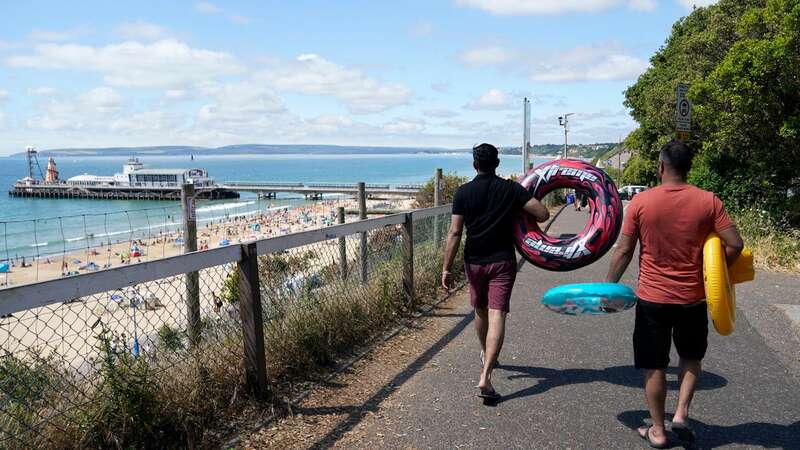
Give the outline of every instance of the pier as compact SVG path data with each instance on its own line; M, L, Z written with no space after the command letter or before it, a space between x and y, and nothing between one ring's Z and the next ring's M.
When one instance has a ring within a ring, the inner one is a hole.
M308 199L319 199L324 194L339 194L356 195L358 191L358 185L354 183L302 183L272 182L225 182L220 187L228 190L242 192L253 192L264 198L275 198L278 193L291 193L302 194ZM368 197L385 196L414 197L421 190L422 186L417 184L393 185L387 184L365 184L365 190Z
M180 186L83 186L66 183L42 183L34 184L16 183L8 194L15 197L47 198L58 199L90 199L113 200L180 200L181 196ZM207 199L228 199L240 197L238 192L225 189L219 186L196 187L196 198Z
M55 183L29 183L19 182L9 191L9 195L18 197L81 199L128 200L180 200L180 186L176 185L119 186L109 185L78 185L65 182ZM278 193L289 193L300 194L311 200L320 199L323 194L334 194L357 195L359 185L344 183L296 183L274 182L229 182L203 187L196 187L196 198L207 199L223 199L238 198L241 192L253 192L264 198L276 198ZM368 198L374 198L378 196L414 197L423 186L414 184L397 185L383 184L366 184L365 189Z

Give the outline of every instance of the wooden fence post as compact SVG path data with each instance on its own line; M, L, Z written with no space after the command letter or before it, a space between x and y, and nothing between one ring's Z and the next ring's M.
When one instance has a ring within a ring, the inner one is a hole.
M406 304L412 304L415 296L414 287L414 249L413 226L413 218L412 213L406 213L404 222L402 226L403 252L403 294Z
M245 359L244 361L247 384L257 398L263 398L267 391L266 359L265 352L263 320L258 269L257 250L256 242L241 245L242 251L242 259L238 262L237 267L239 278L238 284L239 296L239 311L243 330Z
M339 261L340 275L342 280L346 280L348 268L347 267L347 257L346 236L339 237ZM338 224L345 224L345 207L338 207L337 213L338 219Z
M442 168L437 168L435 172L434 183L434 206L436 207L441 206L442 194ZM438 214L433 219L433 233L434 251L438 251L440 244L441 229L440 231L441 222Z
M190 272L185 275L185 291L187 310L187 328L189 340L191 345L195 345L199 342L201 331L201 324L199 290L199 272ZM197 250L197 236L196 215L194 193L194 185L187 183L182 185L181 194L181 201L183 217L184 243L184 253L189 253Z
M364 284L368 281L368 263L367 240L367 232L360 232L360 253L361 275L361 279ZM358 197L359 217L361 221L367 219L366 197L365 184L364 182L358 182Z

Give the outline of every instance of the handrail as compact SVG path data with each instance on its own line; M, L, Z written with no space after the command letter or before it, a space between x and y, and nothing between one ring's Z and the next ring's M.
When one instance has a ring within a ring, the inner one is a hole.
M255 241L258 255L285 250L336 238L404 223L407 216L406 212L387 216L359 221L228 246L173 256L161 259L106 269L94 272L0 289L0 315L4 315L96 294L125 288L130 286L242 260L242 247ZM448 213L451 205L442 206L411 211L410 215L413 221Z

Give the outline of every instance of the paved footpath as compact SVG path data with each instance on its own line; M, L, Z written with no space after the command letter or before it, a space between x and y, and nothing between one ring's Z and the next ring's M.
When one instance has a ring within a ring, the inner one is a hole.
M631 336L634 316L633 311L603 317L568 317L549 312L538 303L544 291L559 284L603 280L608 266L609 255L590 267L567 273L544 272L526 263L520 271L512 300L506 343L493 384L504 397L496 406L485 406L475 395L479 369L478 349L468 304L453 312L452 332L419 359L393 389L393 393L381 402L382 418L349 424L381 438L382 445L389 448L587 448L600 449L647 448L632 430L648 415L643 399L642 375L632 368ZM759 272L756 282L740 286L738 319L734 334L724 338L712 331L702 379L694 403L692 425L700 438L693 448L800 448L800 379L797 368L800 355L800 341L788 317L800 302L800 276ZM587 214L566 210L550 231L557 233L576 232L585 224ZM668 377L669 387L668 408L674 408L677 394L677 376L673 367ZM622 281L634 286L638 267L633 263ZM672 361L675 366L678 360L673 348ZM364 448L375 444L362 441ZM675 448L686 444L674 441Z

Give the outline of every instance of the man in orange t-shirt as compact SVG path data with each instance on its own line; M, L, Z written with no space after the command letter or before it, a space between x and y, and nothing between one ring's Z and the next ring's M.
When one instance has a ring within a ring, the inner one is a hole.
M707 347L708 323L702 268L704 242L709 233L716 232L724 243L729 266L741 253L743 242L735 226L726 213L722 203L714 194L686 183L686 177L691 167L692 153L684 143L672 140L661 148L658 165L661 185L637 195L627 207L621 235L606 280L617 283L632 259L637 241L640 245L638 296L633 340L635 365L637 369L645 369L645 393L653 425L640 427L638 433L654 448L664 448L667 444L664 426L666 389L665 370L669 363L670 346L673 340L680 359L680 387L678 403L672 422L672 430L682 439L691 441L695 437L688 425L688 413Z

